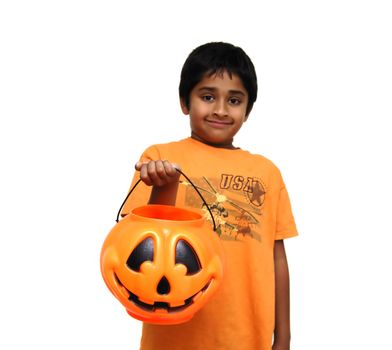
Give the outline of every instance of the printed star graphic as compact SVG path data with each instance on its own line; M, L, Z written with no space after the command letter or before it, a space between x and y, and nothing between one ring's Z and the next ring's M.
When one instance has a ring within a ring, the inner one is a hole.
M265 192L262 188L258 182L256 182L252 189L252 193L251 202L255 202L259 205L261 205L262 204L261 199L261 195L262 197L265 193Z

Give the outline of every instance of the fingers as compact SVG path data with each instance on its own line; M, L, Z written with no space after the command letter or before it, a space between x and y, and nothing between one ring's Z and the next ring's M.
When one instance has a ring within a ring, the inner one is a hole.
M180 174L176 170L179 166L166 160L159 160L155 161L141 162L136 163L135 168L136 170L140 171L140 177L145 184L149 186L156 186L161 187L178 181Z
M135 170L140 171L143 164L145 164L148 162L142 162L138 161L135 165Z

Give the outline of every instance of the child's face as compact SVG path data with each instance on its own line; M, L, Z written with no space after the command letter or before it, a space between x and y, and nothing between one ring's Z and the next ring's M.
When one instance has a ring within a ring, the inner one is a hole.
M193 138L216 147L234 148L233 143L234 135L238 132L242 125L247 120L246 110L248 102L248 94L242 83L241 79L236 75L232 74L231 79L228 73L224 70L223 74L214 74L210 76L206 75L191 91L189 108L186 107L183 101L181 101L181 106L184 113L190 115L190 124Z

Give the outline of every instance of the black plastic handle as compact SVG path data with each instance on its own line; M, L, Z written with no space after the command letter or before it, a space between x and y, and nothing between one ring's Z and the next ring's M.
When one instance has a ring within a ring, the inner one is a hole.
M175 168L177 172L178 172L183 176L186 178L186 179L192 186L198 194L209 212L210 215L213 223L214 231L216 231L216 225L213 214L212 213L207 203L204 198L200 192L190 179L180 170L176 168ZM119 210L117 215L116 222L119 222L119 218L121 213L121 211L129 197L136 187L141 181L141 179L139 179L131 189L124 200Z

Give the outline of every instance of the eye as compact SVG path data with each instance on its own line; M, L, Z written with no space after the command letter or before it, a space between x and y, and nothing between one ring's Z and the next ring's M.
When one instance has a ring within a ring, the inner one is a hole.
M132 252L129 257L126 263L127 266L132 270L137 272L140 271L140 267L143 262L148 261L153 261L154 255L154 240L150 237L149 237L140 242Z
M196 253L195 252L193 248L184 240L180 240L177 242L176 249L176 264L182 264L186 266L187 270L187 275L192 275L196 273L201 270L201 265Z
M241 100L239 98L233 97L229 99L229 103L233 105L237 105L241 103Z
M211 95L203 95L202 98L203 101L208 102L212 102L214 99L215 98Z

